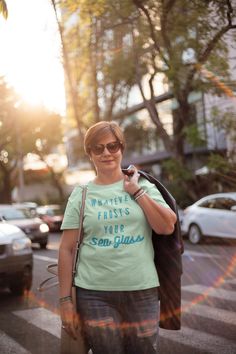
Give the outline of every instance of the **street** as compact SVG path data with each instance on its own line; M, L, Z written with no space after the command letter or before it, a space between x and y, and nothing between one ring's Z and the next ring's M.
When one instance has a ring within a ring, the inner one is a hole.
M160 353L167 354L204 354L208 353L221 354L231 354L236 353L236 344L235 340L236 326L236 242L228 242L221 240L214 241L212 240L193 247L189 242L185 240L185 252L183 256L184 273L182 279L182 331L172 331L160 330ZM56 287L39 294L37 290L39 283L49 275L46 271L46 265L56 260L60 234L50 234L48 250L41 250L36 244L33 248L34 254L34 283L28 297L13 297L8 290L1 289L0 294L0 354L6 354L46 354L58 354L60 339L60 322L58 314L58 296Z

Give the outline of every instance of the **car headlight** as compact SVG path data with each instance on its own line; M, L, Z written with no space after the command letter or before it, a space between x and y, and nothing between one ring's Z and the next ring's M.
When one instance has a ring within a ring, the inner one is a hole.
M44 233L49 232L49 228L47 224L43 223L44 224L40 224L39 228L42 233Z
M14 239L12 243L12 248L14 253L17 253L23 250L27 249L31 249L31 241L28 237L24 237L22 238Z

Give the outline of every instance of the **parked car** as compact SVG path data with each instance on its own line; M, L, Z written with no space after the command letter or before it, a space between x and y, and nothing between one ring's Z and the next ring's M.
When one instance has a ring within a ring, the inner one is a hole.
M21 229L13 225L7 223L3 221L4 222L0 222L0 285L6 287L6 286L10 288L11 292L17 295L22 295L25 290L30 290L32 283L32 279L33 259L32 254L31 241L25 234Z
M17 205L5 204L0 204L0 214L1 218L9 223L19 227L27 236L31 239L32 243L39 243L41 248L46 248L48 242L49 228L47 224L45 223L38 217L33 216L28 208L21 204Z
M61 205L46 205L44 206L38 207L36 211L37 211L38 216L48 225L50 231L59 231L62 223L64 213L63 212L60 206Z
M205 236L236 239L236 192L230 192L226 193L220 193L209 195L204 197L185 209L181 227L183 234L187 234L191 243L196 244L200 242L204 236Z
M20 205L24 207L25 207L30 210L32 216L36 216L37 214L36 210L38 206L38 204L34 202L22 202L21 204L17 203L14 205L18 206Z
M182 225L183 218L184 216L184 212L182 208L181 208L177 205L178 214L179 218L180 225Z

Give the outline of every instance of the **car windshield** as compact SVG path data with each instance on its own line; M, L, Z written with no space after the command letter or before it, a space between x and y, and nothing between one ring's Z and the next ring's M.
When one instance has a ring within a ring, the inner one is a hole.
M32 216L29 210L27 209L10 208L6 208L4 209L0 209L0 213L3 219L4 218L6 220L14 220L18 219L19 220L21 219L32 218Z
M62 215L62 210L58 208L54 208L56 209L48 209L47 214L48 215L53 216L57 216Z
M54 216L59 216L63 214L62 210L58 207L59 208L38 208L38 213L43 215Z

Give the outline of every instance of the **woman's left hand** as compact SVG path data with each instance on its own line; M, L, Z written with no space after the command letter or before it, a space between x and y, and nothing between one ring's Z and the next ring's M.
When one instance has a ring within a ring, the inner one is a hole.
M139 174L137 169L135 166L131 165L128 170L129 170L130 174L130 176L126 175L124 177L124 190L130 194L131 195L133 195L139 188L138 179L139 181L140 174Z

